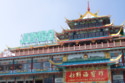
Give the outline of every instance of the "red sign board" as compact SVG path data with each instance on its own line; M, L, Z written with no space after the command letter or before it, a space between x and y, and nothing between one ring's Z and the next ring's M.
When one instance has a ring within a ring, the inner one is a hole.
M66 72L66 82L81 82L94 81L108 81L108 70L106 69L102 70L94 70L80 71L74 71L70 72L72 71Z

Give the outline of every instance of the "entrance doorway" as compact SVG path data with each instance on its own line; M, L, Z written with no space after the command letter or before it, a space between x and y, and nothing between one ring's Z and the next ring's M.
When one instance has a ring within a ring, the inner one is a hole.
M17 81L17 83L23 83L23 81Z
M33 83L33 81L26 81L26 83Z
M43 80L35 80L35 83L43 83Z
M8 81L8 83L14 83L14 81Z
M7 83L5 82L0 82L1 83Z

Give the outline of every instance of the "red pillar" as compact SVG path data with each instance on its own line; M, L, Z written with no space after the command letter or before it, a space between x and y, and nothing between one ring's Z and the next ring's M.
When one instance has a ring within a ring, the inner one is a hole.
M15 83L16 83L16 76L14 82Z
M33 57L31 60L31 71L32 73L33 65Z
M53 75L53 83L55 83L55 75Z
M51 64L51 70L53 70L53 64ZM53 62L53 55L51 59L52 59Z
M35 83L35 76L33 76L33 83Z
M125 83L125 71L123 71L123 75L124 83Z
M13 60L12 71L13 73L14 71L14 58Z
M122 61L124 67L124 53L122 49Z
M114 71L111 71L111 83L113 83L113 77L112 72Z

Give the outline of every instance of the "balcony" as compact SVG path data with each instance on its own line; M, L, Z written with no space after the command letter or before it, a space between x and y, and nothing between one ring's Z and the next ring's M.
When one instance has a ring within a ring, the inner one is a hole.
M41 48L33 49L29 49L21 51L20 50L16 52L15 51L16 56L24 56L31 55L40 54L55 53L64 52L77 51L88 50L99 49L110 48L121 47L125 47L125 41L121 41L117 42L113 41L115 42L109 43L110 42L104 43L100 43L92 44L90 43L89 45L83 44L85 45L81 45L67 46L68 47L62 46L62 47L60 46L56 47L52 47L51 48L49 47L43 48L39 49Z

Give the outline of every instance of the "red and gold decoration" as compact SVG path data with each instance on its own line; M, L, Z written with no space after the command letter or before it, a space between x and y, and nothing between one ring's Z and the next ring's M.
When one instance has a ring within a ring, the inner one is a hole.
M103 69L101 70L93 70L79 71L71 71L73 72L70 71L66 72L66 82L85 82L98 81L108 81L108 70L107 69Z
M84 54L84 59L88 59L88 55L86 54Z

